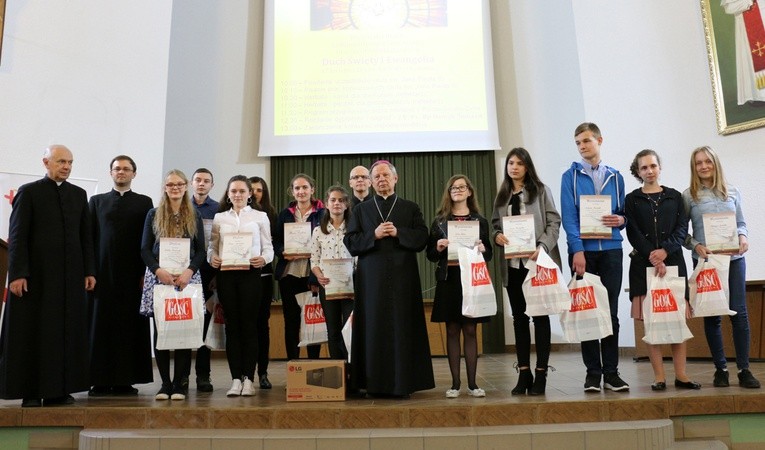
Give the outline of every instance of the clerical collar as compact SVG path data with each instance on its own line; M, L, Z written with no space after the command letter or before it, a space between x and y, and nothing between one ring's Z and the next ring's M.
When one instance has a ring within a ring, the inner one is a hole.
M396 192L392 193L386 197L383 196L379 194L374 195L377 197L384 201L387 201L393 197L397 196L396 195L395 193Z
M113 189L113 191L117 192L120 196L124 196L125 193L130 191L132 189L128 188L124 190L117 189L115 186Z

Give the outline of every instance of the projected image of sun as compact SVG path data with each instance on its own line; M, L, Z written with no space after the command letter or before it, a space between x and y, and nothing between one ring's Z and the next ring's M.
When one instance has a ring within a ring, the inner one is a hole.
M447 9L446 0L311 0L311 30L377 29L393 29L409 27L424 27L447 26Z

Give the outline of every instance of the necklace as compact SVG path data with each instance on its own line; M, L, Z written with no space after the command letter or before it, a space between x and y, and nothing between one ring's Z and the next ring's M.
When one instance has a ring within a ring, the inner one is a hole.
M663 188L660 192L656 193L643 193L645 194L647 199L652 203L654 214L658 214L659 204L664 194Z
M381 210L375 196L373 199L379 215L383 222L387 222L396 204L398 197L399 196L396 196L390 209L385 217L383 217Z

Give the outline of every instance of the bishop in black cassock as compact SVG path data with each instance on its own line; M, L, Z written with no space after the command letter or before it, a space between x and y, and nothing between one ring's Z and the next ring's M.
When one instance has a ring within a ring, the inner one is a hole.
M344 241L351 254L358 257L357 277L359 297L355 300L352 338L351 373L353 387L366 390L368 394L399 396L405 397L414 392L435 387L416 254L425 248L429 232L418 205L397 196L394 192L397 176L392 165L386 162L379 162L372 166L372 183L377 194L371 200L360 203L353 208Z

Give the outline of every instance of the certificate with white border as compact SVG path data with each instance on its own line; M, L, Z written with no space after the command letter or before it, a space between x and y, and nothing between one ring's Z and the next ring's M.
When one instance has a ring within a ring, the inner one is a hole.
M612 214L611 196L605 195L582 195L579 197L580 225L580 239L610 239L612 236L612 228L602 224L602 217L608 215Z
M181 275L190 265L190 238L160 238L159 253L159 266L174 276Z
M324 285L326 300L344 299L354 299L353 269L353 258L338 258L336 259L322 259L320 265L322 271L325 277L331 281L325 286Z
M738 254L739 250L738 229L734 212L722 212L718 213L707 213L702 215L704 230L705 246L710 249L713 253L730 254Z
M502 217L502 228L504 236L507 238L508 242L504 247L504 251L505 259L518 258L526 258L532 256L536 250L536 237L534 220L534 216L530 214L506 216Z
M221 260L221 270L248 270L250 266L251 251L253 239L252 233L225 233L221 235L219 253Z
M447 252L447 257L450 264L455 265L459 264L458 252L460 247L470 248L474 248L480 239L479 221L469 220L467 221L447 221L447 237L449 242Z
M310 242L311 244L311 234L312 230L310 222L297 222L293 223L284 223L284 245L283 254L287 256L310 257L311 253Z

